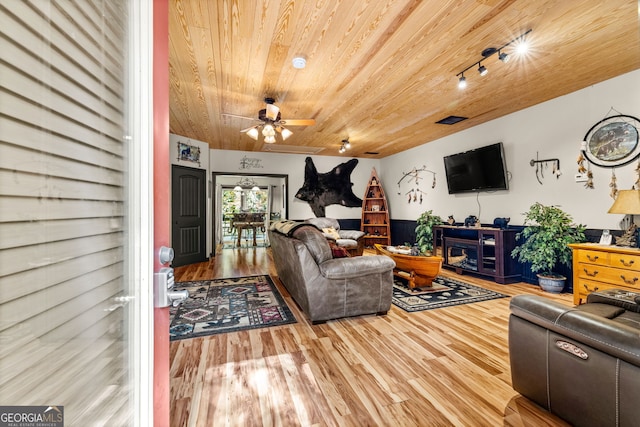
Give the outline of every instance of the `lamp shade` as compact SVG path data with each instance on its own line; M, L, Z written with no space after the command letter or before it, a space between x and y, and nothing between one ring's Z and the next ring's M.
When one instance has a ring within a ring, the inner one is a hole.
M618 192L617 197L608 212L614 214L626 214L633 215L640 214L640 190L622 190Z
M258 129L255 127L247 131L247 135L252 138L252 139L257 140L259 135Z
M285 140L290 137L293 133L293 132L285 128L282 128L281 135L283 140Z

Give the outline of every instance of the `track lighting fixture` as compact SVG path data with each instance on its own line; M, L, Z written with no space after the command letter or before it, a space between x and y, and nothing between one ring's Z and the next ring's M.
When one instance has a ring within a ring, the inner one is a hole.
M459 79L458 86L460 89L464 89L467 86L466 79L462 74L461 77Z
M507 47L515 43L516 43L516 52L519 54L525 54L527 46L526 37L532 30L530 29L524 33L499 48L490 47L485 49L481 52L483 59L474 63L455 75L459 77L458 82L458 87L463 90L467 85L466 79L464 73L473 67L478 66L478 71L481 76L488 74L488 69L481 62L498 52L498 59L504 63L506 63L510 60L510 55L502 51Z
M341 154L345 152L352 147L348 139L344 139L343 141L342 139L342 144L339 150L337 151Z

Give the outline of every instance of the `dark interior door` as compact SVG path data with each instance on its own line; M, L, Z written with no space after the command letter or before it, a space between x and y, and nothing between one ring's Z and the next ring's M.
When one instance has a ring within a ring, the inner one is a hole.
M172 244L175 254L173 262L174 267L203 261L207 260L206 253L206 191L205 170L173 165L172 170Z

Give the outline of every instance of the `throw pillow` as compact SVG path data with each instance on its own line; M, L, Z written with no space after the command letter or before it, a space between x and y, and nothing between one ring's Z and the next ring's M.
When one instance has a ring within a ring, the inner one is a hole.
M338 246L335 242L331 241L329 241L329 245L331 249L333 258L339 258L348 257L350 256L346 248Z
M328 227L330 228L323 228L322 230L325 235L330 238L336 240L340 238L340 236L336 229L332 227Z

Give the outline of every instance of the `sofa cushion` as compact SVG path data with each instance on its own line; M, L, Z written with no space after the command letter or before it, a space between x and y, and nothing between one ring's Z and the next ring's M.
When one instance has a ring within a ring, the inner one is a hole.
M373 255L371 256L362 256L352 257L348 259L337 259L326 262L320 265L320 271L323 276L329 279L336 280L349 279L361 277L368 275L378 275L385 272L391 271L395 266L395 262L389 257L382 255Z
M323 234L314 226L308 226L306 227L300 227L295 229L292 234L293 237L303 242L314 259L317 264L320 264L333 258L332 252L330 248L327 240Z
M348 239L339 239L335 241L338 246L339 246L350 249L353 249L358 247L358 242L354 240Z
M366 234L362 231L356 230L339 230L339 235L341 239L347 239L356 240L356 241L365 235Z

